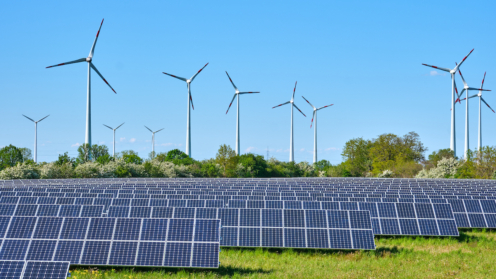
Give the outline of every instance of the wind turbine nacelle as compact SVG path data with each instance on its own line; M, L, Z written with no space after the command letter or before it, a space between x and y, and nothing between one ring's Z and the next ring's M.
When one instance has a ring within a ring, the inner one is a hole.
M87 62L91 62L92 60L92 58L91 57L87 57L86 60Z

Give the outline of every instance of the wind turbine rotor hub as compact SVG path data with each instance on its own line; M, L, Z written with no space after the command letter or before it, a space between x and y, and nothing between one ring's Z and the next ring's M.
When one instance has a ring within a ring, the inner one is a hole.
M91 62L92 61L92 57L87 57L86 60L87 62Z

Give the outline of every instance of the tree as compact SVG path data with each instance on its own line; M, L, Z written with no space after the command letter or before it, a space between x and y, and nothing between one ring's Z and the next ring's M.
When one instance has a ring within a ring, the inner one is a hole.
M476 165L475 166L475 173L477 178L487 179L491 179L496 169L496 148L494 147L485 146L480 148L476 153L475 158Z
M245 154L238 156L238 158L237 163L242 165L245 168L246 172L245 176L252 177L269 177L269 173L267 171L267 163L264 158L263 156L250 153L246 154Z
M11 145L1 148L0 151L0 170L1 170L7 167L12 167L19 163L23 162L23 158L22 153L20 149L12 145Z
M372 169L372 161L369 154L370 149L372 146L372 142L369 140L365 140L362 138L358 138L347 141L342 153L343 158L345 162L345 168L348 174L355 177L359 176L363 176Z
M222 144L224 145L221 145L216 155L216 157L215 161L223 167L224 171L224 175L227 177L231 177L235 176L235 172L237 163L237 157L235 151L228 145Z
M122 156L122 158L126 163L141 164L143 163L143 159L138 156L138 153L132 150L126 150L121 152Z
M109 155L108 147L104 145L99 145L95 144L91 146L88 144L84 144L79 146L77 151L78 151L77 163L83 163L89 161L89 154L91 154L91 157L93 161L97 161L99 157L106 155Z
M189 157L188 155L178 149L174 149L169 151L168 150L166 160L168 161L172 161L175 159L184 159Z
M59 154L58 159L59 160L55 161L55 164L60 166L67 163L74 163L75 161L75 159L70 157L68 154L68 152L65 152L63 155Z
M445 158L456 158L453 151L451 149L447 148L445 149L441 149L436 152L437 151L433 151L433 153L428 156L428 163L432 164L434 168L435 167L436 167L438 162L442 159Z
M21 152L23 158L23 162L25 162L29 160L32 160L33 159L31 149L27 148L19 148L19 149Z

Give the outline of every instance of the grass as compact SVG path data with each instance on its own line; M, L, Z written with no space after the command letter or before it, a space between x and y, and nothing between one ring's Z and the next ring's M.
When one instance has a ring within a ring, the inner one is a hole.
M149 268L84 268L80 267L71 269L72 278L77 279L100 278L138 278L142 279L169 278L379 278L496 278L496 231L486 230L468 230L460 232L460 238L420 237L376 237L377 250L373 251L347 251L319 250L222 248L220 255L221 265L219 269L213 270L158 268L153 269Z

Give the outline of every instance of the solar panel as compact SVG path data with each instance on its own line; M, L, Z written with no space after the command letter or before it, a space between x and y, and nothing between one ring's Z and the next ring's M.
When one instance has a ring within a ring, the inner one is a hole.
M218 268L218 262L220 239L220 219L168 219L118 218L108 218L96 217L92 218L46 217L19 217L13 216L3 222L7 224L5 234L1 240L0 260L66 261L75 264L93 265L152 266L189 267ZM33 272L33 277L40 273Z
M0 278L7 279L21 279L22 273L24 266L25 262L23 261L11 261L1 260L0 263Z

